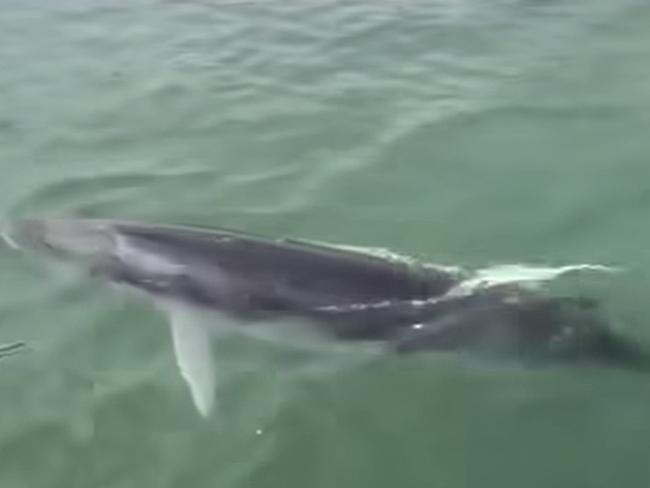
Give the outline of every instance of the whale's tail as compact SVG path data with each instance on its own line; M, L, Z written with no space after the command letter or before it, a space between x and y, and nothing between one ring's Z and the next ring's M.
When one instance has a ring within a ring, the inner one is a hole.
M554 364L597 364L626 369L650 370L650 354L635 341L614 330L595 300L581 297L560 297L528 292L510 286L506 288L496 287L476 291L472 294L453 298L445 305L449 310L427 322L399 333L392 344L398 353L438 350L465 350L493 356L516 357L531 365Z

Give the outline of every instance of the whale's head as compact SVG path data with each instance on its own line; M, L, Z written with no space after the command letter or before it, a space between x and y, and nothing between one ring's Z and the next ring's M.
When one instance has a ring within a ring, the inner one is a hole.
M110 224L104 222L89 220L61 219L25 219L13 221L4 225L0 233L5 242L14 248L48 252L61 257L92 259L110 254L115 246L115 235Z
M164 231L156 231L145 225L135 226L126 222L73 219L33 219L16 221L1 231L5 241L15 248L38 254L51 256L56 261L70 261L88 270L94 277L142 291L160 298L177 300L187 304L212 305L216 295L229 286L228 278L203 254L194 252L192 246L165 242L164 237L168 234ZM149 236L147 231L153 232L153 237Z

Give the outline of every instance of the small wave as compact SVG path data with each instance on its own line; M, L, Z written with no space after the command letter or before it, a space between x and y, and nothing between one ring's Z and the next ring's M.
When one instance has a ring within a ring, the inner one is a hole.
M455 288L455 292L470 293L477 289L508 284L518 284L523 286L535 288L546 282L570 273L588 271L612 273L618 271L618 268L595 264L579 264L554 267L534 266L519 264L493 266L479 269L468 279L463 281Z

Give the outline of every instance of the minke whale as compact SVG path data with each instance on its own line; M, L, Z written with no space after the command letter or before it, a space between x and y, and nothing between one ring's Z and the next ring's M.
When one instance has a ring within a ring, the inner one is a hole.
M104 220L64 219L14 221L3 233L4 239L15 248L45 250L56 257L82 260L94 276L109 282L135 289L163 303L177 303L229 315L246 328L246 321L293 317L306 320L333 337L342 340L380 342L396 353L423 351L466 351L521 359L527 362L586 362L637 368L645 364L645 356L635 343L615 332L594 300L585 297L555 297L527 285L550 279L577 267L538 269L528 277L489 280L460 269L446 268L357 249L283 238L275 239L226 229L160 225ZM209 415L214 401L215 375L209 333L202 327L171 318L173 344L179 368L200 414Z

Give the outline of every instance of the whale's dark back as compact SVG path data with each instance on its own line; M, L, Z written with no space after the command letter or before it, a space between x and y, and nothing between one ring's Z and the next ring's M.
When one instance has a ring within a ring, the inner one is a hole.
M228 295L245 296L248 304L252 309L294 310L301 311L319 308L393 301L422 300L442 295L457 283L457 278L451 273L409 264L405 262L388 260L365 254L296 241L263 239L244 234L216 230L206 231L182 228L176 229L172 232L165 228L120 225L116 229L138 247L159 255L168 255L192 268L224 277L230 289Z

